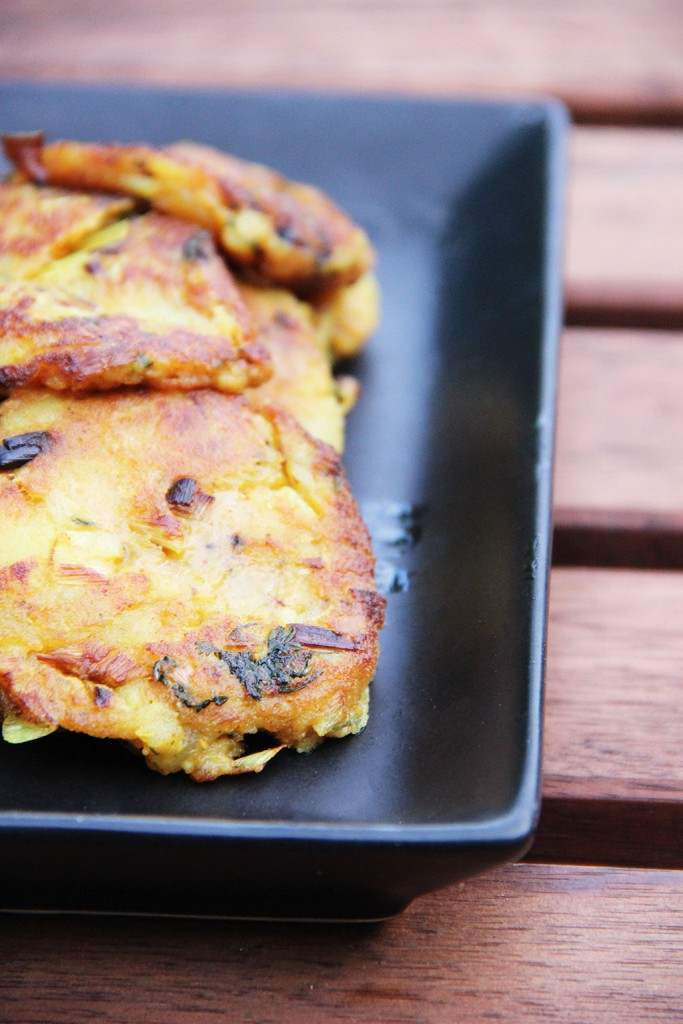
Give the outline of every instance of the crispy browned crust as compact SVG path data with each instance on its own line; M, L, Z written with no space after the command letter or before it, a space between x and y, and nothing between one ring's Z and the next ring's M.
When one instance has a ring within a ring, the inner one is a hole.
M0 182L0 279L25 278L49 265L51 261L65 256L79 248L87 238L113 221L131 212L135 204L129 197L76 192L53 188L36 188L32 183Z
M266 729L272 744L309 749L323 738L360 730L365 720L368 685L375 671L384 604L374 585L371 546L336 454L328 446L313 442L289 416L271 408L255 409L245 399L203 390L185 394L133 391L76 398L43 392L17 392L0 406L0 439L32 434L37 452L24 466L0 472L0 700L6 717L126 740L142 750L149 764L162 772L182 770L201 780L262 766L244 753L243 736Z
M260 383L273 372L268 354L255 337L254 326L232 278L207 233L183 221L155 213L121 219L96 233L100 223L128 210L128 201L73 194L56 197L53 191L25 185L6 185L1 195L10 218L0 230L0 275L4 262L10 265L10 274L0 276L0 386L44 386L55 389L90 390L142 383L161 388L190 388L208 386L236 393Z
M313 187L293 182L267 167L238 159L204 146L183 142L157 150L147 145L98 144L63 141L43 145L32 144L30 160L21 161L19 148L12 155L25 175L35 180L76 189L122 192L147 201L159 210L193 222L210 230L231 260L264 280L306 293L333 290L357 280L373 264L374 254L366 235L325 195Z

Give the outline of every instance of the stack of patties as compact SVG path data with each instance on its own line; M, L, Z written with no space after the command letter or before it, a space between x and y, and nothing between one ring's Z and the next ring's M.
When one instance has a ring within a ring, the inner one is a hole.
M355 400L355 383L332 375L333 358L356 352L375 325L377 301L370 246L364 233L316 189L287 181L269 169L186 143L162 149L67 142L43 145L40 136L14 136L5 143L16 170L0 187L0 383L7 395L0 404L0 705L4 739L17 743L63 729L127 741L161 772L185 771L198 780L260 769L284 746L308 752L324 738L359 732L367 722L369 685L375 670L385 603L376 590L370 542L339 461L345 413Z

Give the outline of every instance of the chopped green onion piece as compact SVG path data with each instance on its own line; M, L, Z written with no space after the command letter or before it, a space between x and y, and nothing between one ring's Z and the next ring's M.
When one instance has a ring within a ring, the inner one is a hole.
M44 737L55 731L57 727L50 725L42 725L25 721L17 717L11 715L4 718L2 725L2 737L6 742L14 744L20 744Z
M234 773L260 772L267 762L271 760L284 747L278 746L240 757L234 761L233 766Z

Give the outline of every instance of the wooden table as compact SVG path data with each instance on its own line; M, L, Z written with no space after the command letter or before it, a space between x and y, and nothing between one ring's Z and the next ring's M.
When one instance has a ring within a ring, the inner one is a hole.
M132 2L6 0L0 11L0 75L6 78L136 81L193 85L268 86L441 95L546 93L564 98L573 112L567 269L567 326L563 341L556 490L556 536L551 598L543 814L537 841L525 862L416 901L405 914L381 926L270 925L176 920L29 917L0 917L0 1021L63 1024L83 1022L334 1021L683 1021L683 300L683 7L675 0L573 0L494 0L486 4L432 0L351 0L315 3L304 0L163 0L151 6Z

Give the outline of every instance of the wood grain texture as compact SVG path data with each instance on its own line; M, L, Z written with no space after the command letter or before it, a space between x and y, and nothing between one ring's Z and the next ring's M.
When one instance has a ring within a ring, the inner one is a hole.
M271 85L321 89L405 91L447 95L477 92L500 94L540 92L561 96L583 120L683 124L683 18L680 5L670 0L576 0L572 5L541 0L493 0L483 6L470 0L433 0L417 4L409 0L340 0L318 3L302 0L161 0L152 6L126 0L104 5L94 0L66 0L58 5L47 0L5 0L2 6L3 31L0 37L0 66L5 77L138 81L180 84Z
M232 1020L247 1024L271 1024L284 1021L446 1024L498 1020L566 1024L571 1021L612 1024L634 1021L680 1021L683 1007L683 874L678 872L606 870L521 865L418 900L402 916L380 926L278 925L215 922L7 916L0 918L0 993L3 1024L84 1024L98 1018L110 1024L190 1024Z
M558 569L552 573L545 719L543 815L533 858L565 861L683 867L683 702L680 695L683 676L683 573Z
M679 227L683 222L683 131L583 127L575 130L571 136L566 277L569 323L594 325L645 326L683 328L683 232Z
M683 333L571 329L564 334L561 357L555 493L556 524L567 535L575 531L593 531L597 563L600 559L599 544L602 535L615 550L620 532L628 543L639 537L651 564L679 564L683 531L683 404L680 385L683 380ZM583 556L590 559L590 550L584 550Z
M651 801L674 799L683 804L683 690L683 573L616 570L558 569L553 572L551 588L545 739L545 795L610 799L645 797Z

